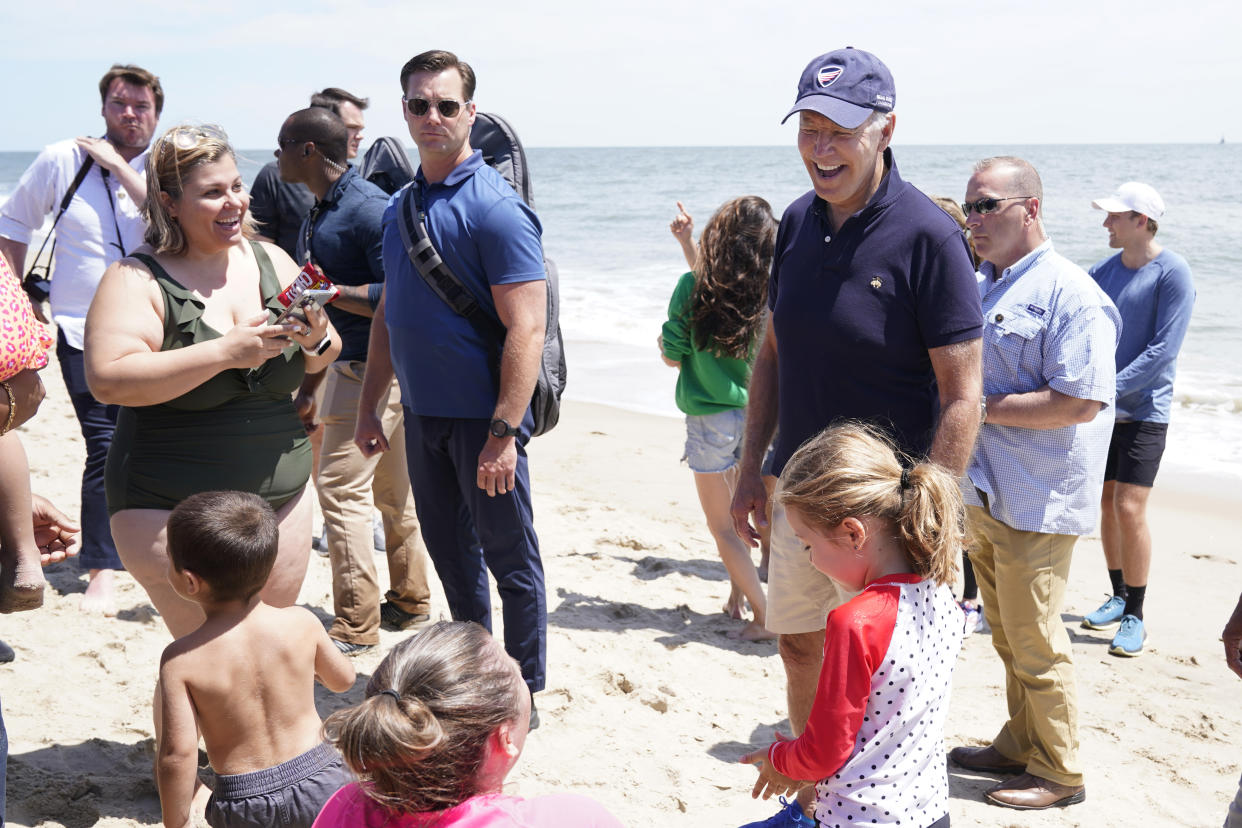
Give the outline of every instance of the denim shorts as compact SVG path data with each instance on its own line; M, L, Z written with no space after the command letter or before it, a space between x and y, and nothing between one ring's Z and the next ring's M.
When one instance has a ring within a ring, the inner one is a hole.
M733 467L741 459L744 418L744 409L738 408L707 415L686 415L687 436L683 460L687 461L691 470L697 473L722 473Z

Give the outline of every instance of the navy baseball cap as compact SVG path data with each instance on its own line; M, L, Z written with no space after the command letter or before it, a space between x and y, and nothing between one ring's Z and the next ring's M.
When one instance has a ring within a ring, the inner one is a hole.
M871 53L851 47L846 47L818 57L808 64L801 77L795 104L783 119L782 124L798 111L807 110L817 112L849 130L860 126L873 111L890 112L895 107L895 86L890 72L883 62Z

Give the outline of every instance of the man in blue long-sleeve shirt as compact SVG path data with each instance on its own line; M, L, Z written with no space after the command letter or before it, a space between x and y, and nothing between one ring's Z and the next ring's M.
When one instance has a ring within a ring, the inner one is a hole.
M1190 321L1195 295L1190 268L1184 258L1154 242L1158 219L1164 214L1164 203L1152 186L1128 181L1111 197L1092 201L1095 208L1108 212L1103 224L1109 234L1109 246L1122 251L1098 263L1089 272L1117 306L1124 323L1116 357L1116 418L1102 493L1101 534L1113 595L1098 609L1086 616L1081 625L1091 629L1109 629L1119 626L1108 651L1117 656L1141 655L1145 638L1143 607L1151 556L1151 538L1146 519L1147 502L1165 446L1177 357Z

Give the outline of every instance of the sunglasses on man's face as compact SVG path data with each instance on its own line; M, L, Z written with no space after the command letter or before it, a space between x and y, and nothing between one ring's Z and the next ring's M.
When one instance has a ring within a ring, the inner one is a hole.
M1017 200L1031 198L1034 196L1015 196L1000 198L989 197L979 199L973 202L964 202L960 205L964 215L968 216L972 210L976 212L980 215L985 215L993 212L997 210L1001 202L1012 200Z
M412 98L403 97L409 112L416 117L422 117L427 115L433 103L442 117L449 118L455 117L463 106L468 105L470 101L460 102L450 99L443 99L433 102L426 99L416 97Z

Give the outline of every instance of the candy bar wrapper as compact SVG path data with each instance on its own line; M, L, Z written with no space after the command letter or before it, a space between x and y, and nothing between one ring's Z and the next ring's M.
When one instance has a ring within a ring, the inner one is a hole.
M305 290L310 289L331 291L332 295L326 302L334 301L339 295L339 291L336 287L322 272L316 265L308 262L303 267L296 279L277 296L283 307L288 308L296 304Z

